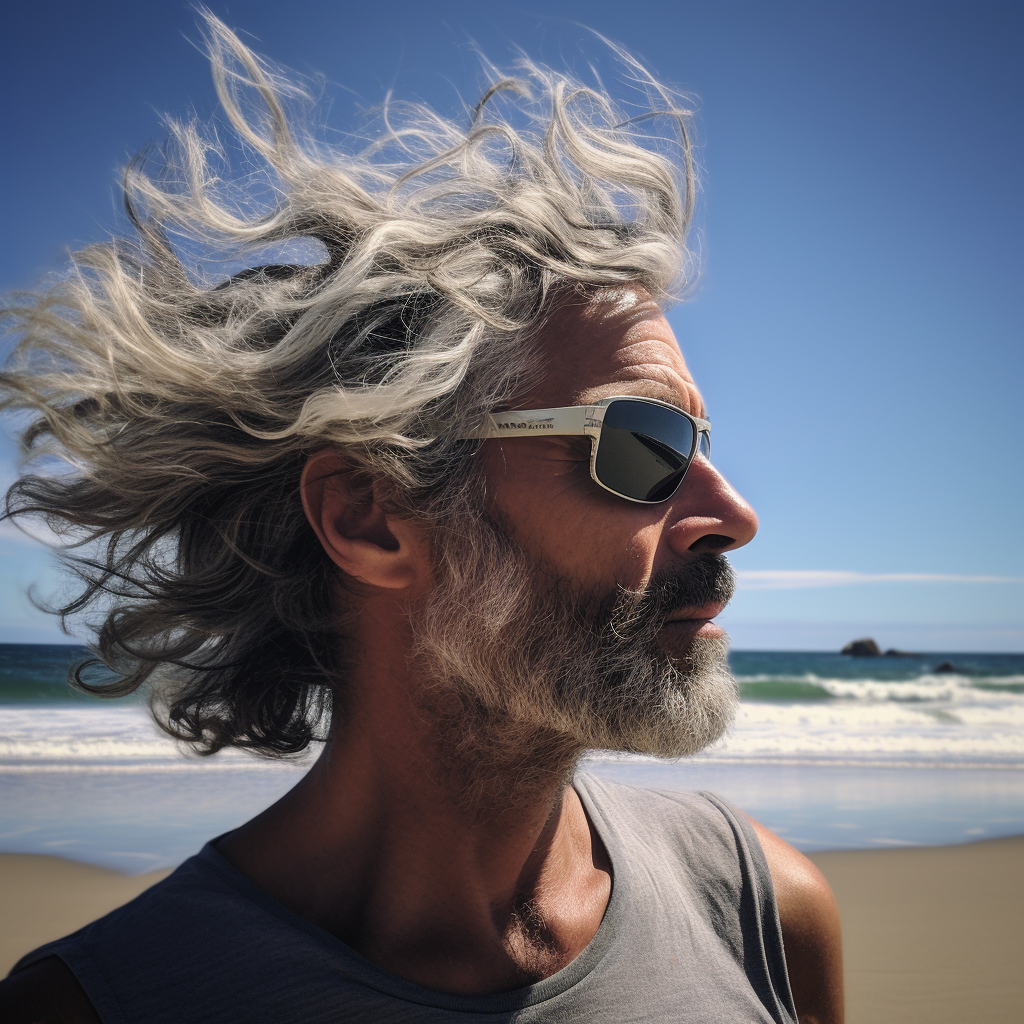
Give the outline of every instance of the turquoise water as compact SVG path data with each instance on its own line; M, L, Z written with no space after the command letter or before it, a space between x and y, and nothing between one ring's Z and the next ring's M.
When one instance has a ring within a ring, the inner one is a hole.
M678 763L595 753L586 768L619 780L668 789L709 789L733 801L801 849L865 848L958 842L1024 832L1024 655L941 653L902 658L850 658L831 653L737 651L730 656L742 697L737 721L723 741L699 757ZM51 853L137 872L173 865L199 848L205 840L239 825L292 787L308 765L269 764L236 751L201 761L185 756L156 728L138 699L107 701L76 693L66 685L67 668L87 652L68 646L0 645L0 851ZM935 672L945 661L954 671Z
M854 658L830 652L733 651L730 656L731 667L740 681L741 698L749 701L768 702L836 699L828 684L869 679L876 682L913 683L934 676L934 668L949 662L972 688L1024 694L1024 654L934 653L896 657ZM89 655L87 648L71 645L0 644L0 705L12 703L88 702L94 699L71 688L66 683L69 668ZM90 681L109 677L101 670L92 670Z
M0 706L16 704L95 703L97 699L68 685L68 675L73 666L91 656L87 648L73 645L0 644ZM113 677L109 672L93 669L86 676L87 682L103 682Z
M758 701L829 700L838 696L831 684L865 679L877 682L913 684L933 679L938 666L951 665L955 672L944 671L937 675L962 679L970 688L1024 694L1024 654L936 653L858 658L827 652L781 652L733 651L730 656L731 667L739 680L742 699Z

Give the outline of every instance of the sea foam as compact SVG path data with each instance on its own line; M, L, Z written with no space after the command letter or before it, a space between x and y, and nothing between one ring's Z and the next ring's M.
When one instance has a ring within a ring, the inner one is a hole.
M828 680L837 692L831 701L742 702L736 720L726 737L701 757L728 760L826 760L837 764L862 761L1007 765L1024 765L1024 696L974 688L968 696L953 683L931 689L931 696L924 695L929 683L915 684ZM191 769L211 762L188 754L159 730L143 706L63 706L0 706L0 771L34 769L61 770L100 767ZM263 767L267 762L240 751L223 751L211 760L225 767ZM892 695L889 686L910 686L920 692L914 699ZM302 762L307 765L316 751L310 751Z

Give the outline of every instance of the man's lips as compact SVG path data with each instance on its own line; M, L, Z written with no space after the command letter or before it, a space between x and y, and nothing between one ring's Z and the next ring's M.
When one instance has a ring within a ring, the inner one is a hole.
M679 609L667 615L659 635L659 644L664 652L672 656L684 658L690 654L692 644L697 638L710 639L723 637L726 631L712 620L723 611L725 605L722 601L699 606Z
M710 620L721 614L725 607L725 603L712 603L694 608L685 608L674 611L667 616L665 620L666 624L673 623L684 623Z
M725 630L712 620L723 611L725 602L716 602L701 606L678 609L667 616L660 634L662 647L670 652L682 653L688 651L691 643L698 637L708 639L725 636Z

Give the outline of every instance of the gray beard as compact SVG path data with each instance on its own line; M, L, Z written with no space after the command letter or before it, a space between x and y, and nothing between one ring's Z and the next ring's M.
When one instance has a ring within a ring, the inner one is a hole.
M523 783L531 773L569 772L583 750L602 749L674 758L695 754L719 738L734 718L738 690L727 663L728 638L696 638L683 659L670 658L658 647L658 634L671 610L730 598L734 579L724 557L705 554L668 576L657 578L641 593L618 588L611 595L586 594L575 581L553 578L526 555L505 528L486 513L462 510L457 527L439 530L435 548L436 584L425 604L410 615L418 668L426 679L425 708L437 720L438 740L452 765L472 766L471 775L519 773Z

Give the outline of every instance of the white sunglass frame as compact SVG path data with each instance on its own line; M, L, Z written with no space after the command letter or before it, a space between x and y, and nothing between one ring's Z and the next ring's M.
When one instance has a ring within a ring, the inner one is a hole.
M592 405L526 410L515 410L488 415L480 428L466 439L562 436L590 436L591 442L590 474L595 483L607 491L625 500L645 504L660 504L670 499L682 484L694 459L701 453L710 458L710 438L711 424L708 420L696 417L669 403L636 395L617 395L603 399ZM676 487L670 495L654 502L624 494L607 485L599 479L596 470L597 455L603 422L609 405L621 400L643 403L664 408L689 420L694 428L694 440L691 450L686 457L686 465ZM706 444L706 452L701 448L702 437Z

